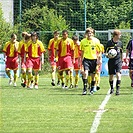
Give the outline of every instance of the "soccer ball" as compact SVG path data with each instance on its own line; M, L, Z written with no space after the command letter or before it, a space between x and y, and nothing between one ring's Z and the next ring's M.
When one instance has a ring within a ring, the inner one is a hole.
M113 58L117 55L117 51L114 49L110 49L108 52L108 56L109 58Z

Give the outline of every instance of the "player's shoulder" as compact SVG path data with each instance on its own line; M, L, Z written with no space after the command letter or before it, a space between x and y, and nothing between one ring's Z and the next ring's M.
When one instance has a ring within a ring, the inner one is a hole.
M70 38L67 38L67 41L74 41Z
M8 41L4 44L7 45L11 43L11 41Z
M25 42L24 41L23 39L19 41L20 44Z
M83 38L80 43L82 43L88 40L86 39L88 38Z
M52 38L48 41L50 42L54 41L54 38Z
M96 41L100 41L98 38L94 37L92 37L92 40Z
M17 44L19 44L19 41L14 42Z
M37 40L38 45L39 44L43 44L41 40Z

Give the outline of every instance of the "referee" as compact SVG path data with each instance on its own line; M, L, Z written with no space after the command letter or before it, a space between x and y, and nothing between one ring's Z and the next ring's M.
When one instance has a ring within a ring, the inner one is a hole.
M90 27L91 28L87 28L85 33L86 37L85 38L81 40L81 57L84 70L83 79L83 83L84 87L83 88L83 93L81 94L86 95L87 93L87 86L88 80L87 82L88 73L90 73L92 79L91 84L90 94L93 94L93 91L95 83L95 76L96 66L102 63L102 61L100 50L101 52L100 41L96 38L94 36L94 29ZM97 54L98 51L100 54Z

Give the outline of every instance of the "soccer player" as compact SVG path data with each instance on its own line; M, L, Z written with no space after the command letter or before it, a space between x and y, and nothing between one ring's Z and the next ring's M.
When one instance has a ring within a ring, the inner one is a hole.
M110 49L115 49L117 51L117 55L113 58L109 58L108 63L109 80L110 88L111 86L110 94L113 94L114 90L113 83L113 78L116 73L117 82L116 80L116 95L117 95L121 94L119 92L121 81L121 74L120 72L122 68L122 53L123 49L122 51L123 47L122 42L120 40L121 35L121 31L116 29L113 31L113 35L112 39L107 42L107 44L105 48L105 52L107 55L108 58L108 54L107 54Z
M31 37L31 34L29 34L26 32L22 32L22 36L23 38L19 43L18 51L19 57L21 61L20 60L21 64L21 77L22 81L21 86L25 87L27 83L25 82L27 82L26 79L26 73L27 67L26 66L26 62L24 61L25 59L24 60L25 54L26 46ZM26 54L26 61L28 57L27 56Z
M128 67L129 68L129 75L131 80L131 87L133 87L133 40L131 40L128 43L126 47L126 59L125 60L126 63L129 62L129 66ZM128 56L129 56L129 59L128 59ZM129 61L128 61L129 60Z
M62 88L64 88L63 74L64 70L66 74L66 79L65 88L68 88L68 83L70 79L70 71L73 67L73 64L72 64L74 61L74 44L72 39L68 38L68 32L67 30L63 30L62 33L62 38L58 40L60 41L57 42L56 51L56 57L58 54L58 66L60 77L62 81ZM71 82L70 84L72 84Z
M78 87L79 75L79 71L81 67L80 64L81 66L81 54L80 43L77 35L74 35L72 38L73 41L75 46L74 55L75 61L73 65L74 65L75 77L75 83L74 87L77 88Z
M95 83L96 89L96 91L100 89L100 75L102 64L99 64L98 66L97 64L95 77L96 85ZM100 54L103 54L104 52L104 48L103 44L100 44L101 49ZM99 54L99 52L96 53Z
M4 44L3 52L6 54L4 54L6 61L6 73L9 78L10 78L9 81L9 85L11 85L13 80L14 80L14 87L18 86L16 84L17 78L18 62L18 48L19 42L17 40L17 35L13 33L12 35L11 33L11 37L10 41L6 42L5 46ZM14 79L12 76L10 72L10 70L13 70L14 75Z
M94 94L93 93L95 82L95 74L97 63L99 66L102 62L101 54L97 55L97 51L100 52L101 50L100 45L100 41L96 38L94 36L94 29L90 27L91 28L87 28L85 33L86 37L87 38L82 39L81 42L81 58L83 65L84 69L83 82L84 86L83 89L83 93L81 94L86 95L87 93L87 86L88 80L87 82L88 73L90 73L92 79L91 84L90 94Z
M55 50L56 44L59 39L59 32L58 31L54 31L54 38L50 39L48 47L48 50L49 54L48 52L49 56L49 60L51 65L52 71L52 72L51 76L52 80L51 84L54 86L55 86L55 76L57 64L58 63L57 60L58 57L57 56L55 61ZM57 77L58 75L58 79L57 86L60 82L60 78L58 73Z
M26 62L26 64L28 71L28 79L31 83L29 87L29 88L33 88L34 87L36 89L38 89L39 73L38 73L41 68L41 64L45 63L44 62L44 56L43 54L45 51L43 44L39 39L38 41L38 36L36 32L32 32L31 35L31 41L28 42L26 49L26 53L28 54L28 58ZM35 78L34 80L34 84L33 81L32 70L34 71Z

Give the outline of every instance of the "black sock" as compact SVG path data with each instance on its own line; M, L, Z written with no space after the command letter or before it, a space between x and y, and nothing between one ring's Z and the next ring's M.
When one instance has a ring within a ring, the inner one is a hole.
M117 80L116 85L116 89L119 90L120 88L120 86L121 80Z
M113 80L111 81L109 81L111 89L112 91L113 87Z
M95 81L91 81L91 90L89 91L93 91L94 89Z
M85 92L87 89L87 79L83 79L84 89Z

